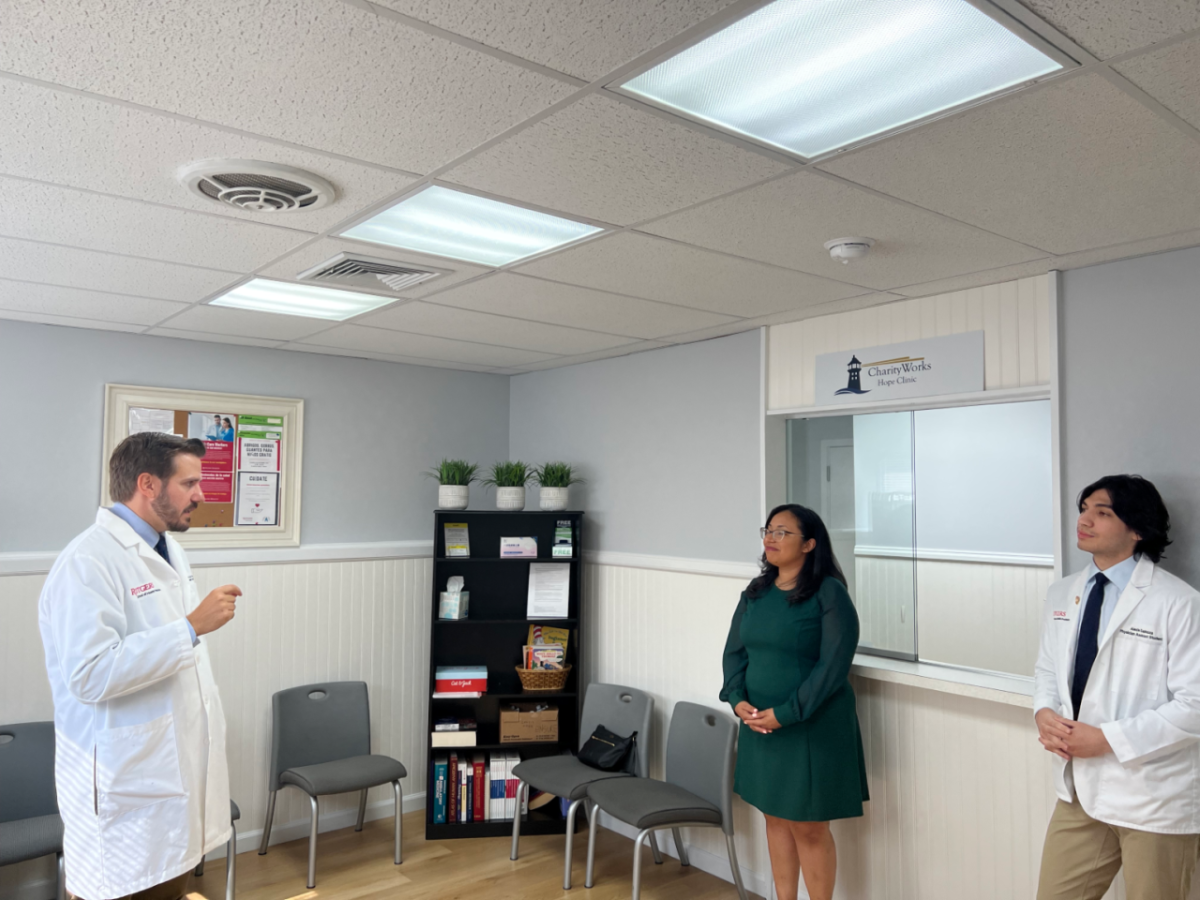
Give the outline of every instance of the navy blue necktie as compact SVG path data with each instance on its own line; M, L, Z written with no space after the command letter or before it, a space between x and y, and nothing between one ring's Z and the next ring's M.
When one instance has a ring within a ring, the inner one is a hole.
M1105 575L1098 573L1095 577L1094 584L1088 597L1079 632L1074 664L1074 671L1071 693L1075 718L1077 721L1085 687L1098 651L1099 627L1104 596L1104 587L1109 583Z
M171 563L165 537L165 535L160 535L158 543L153 547L167 563L170 567Z

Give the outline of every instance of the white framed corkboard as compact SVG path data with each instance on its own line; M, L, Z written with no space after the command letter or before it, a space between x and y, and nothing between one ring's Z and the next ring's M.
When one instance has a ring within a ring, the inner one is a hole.
M193 515L193 525L187 532L174 535L182 545L193 549L295 547L300 545L301 486L304 401L300 399L114 384L106 384L105 392L100 505L109 506L109 460L115 447L130 434L130 410L150 410L175 416L173 432L189 436L185 429L190 417L219 413L233 421L233 468L228 502L205 503ZM278 428L276 513L272 524L249 524L249 517L241 517L246 524L239 524L239 477L243 472L241 465L243 435L260 433L244 430L258 426L242 422L241 416L266 418L271 424L262 428Z

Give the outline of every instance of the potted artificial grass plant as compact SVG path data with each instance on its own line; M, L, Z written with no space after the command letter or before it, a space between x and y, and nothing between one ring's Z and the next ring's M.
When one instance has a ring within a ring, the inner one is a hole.
M550 511L565 510L568 504L569 486L585 481L574 473L572 466L564 462L548 462L533 470L533 480L540 485L539 498L540 509Z
M477 475L478 466L464 460L444 459L426 474L437 479L439 483L438 509L467 509L469 502L469 485L474 481L478 480Z
M496 487L496 508L504 510L523 510L525 505L525 486L532 478L533 472L527 464L519 461L494 463L489 477L483 479L482 484Z

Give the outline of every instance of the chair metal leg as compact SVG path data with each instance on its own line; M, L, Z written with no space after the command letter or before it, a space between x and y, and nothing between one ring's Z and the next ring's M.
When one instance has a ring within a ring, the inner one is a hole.
M263 856L267 853L275 809L277 791L273 790L269 794L268 806L263 831L263 833L258 854Z
M402 815L403 811L402 804L403 801L400 780L392 782L395 795L394 834L394 863L399 866L402 862Z
M654 831L652 829L648 831L648 841L651 848L652 854L656 865L663 865L663 858L659 849Z
M594 884L594 872L595 850L596 835L599 829L599 818L598 814L600 810L597 804L593 804L588 839L587 866L586 865L585 887L590 889Z
M56 856L57 870L56 900L66 900L67 897L65 885L65 878L64 855L60 851Z
M748 900L738 861L734 842L734 838L732 834L726 834L727 849L733 877L735 885L737 889L740 900Z
M319 811L319 802L317 797L310 795L311 811L311 819L309 841L308 868L307 889L315 889L315 869Z
M512 842L510 854L510 860L517 860L518 856L520 832L521 819L520 815L516 815L513 820ZM522 792L528 790L528 785L524 782L519 780L517 786L517 799L519 808L523 796Z
M194 871L194 875L197 877L202 877L204 874L205 859L203 857L201 861L197 866Z
M358 815L355 828L355 832L361 832L363 828L367 803L368 789L362 789L360 797Z
M573 842L574 828L577 812L580 806L584 805L586 811L586 799L581 799L570 802L566 819L566 835L564 857L564 875L563 886L564 890L569 890L571 886Z
M236 870L237 837L236 824L231 823L231 836L227 845L226 866L226 900L234 900L235 894Z
M673 827L672 831L676 848L678 853L679 859L682 866L690 866L690 861L682 839L681 833L679 827Z
M632 900L640 900L641 855L642 843L648 835L653 842L653 829L644 829L638 834L634 845Z

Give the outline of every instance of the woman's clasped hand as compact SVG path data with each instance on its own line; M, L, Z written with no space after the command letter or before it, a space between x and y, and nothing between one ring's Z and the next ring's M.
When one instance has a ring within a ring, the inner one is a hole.
M748 727L757 732L767 734L781 727L775 716L773 709L759 711L746 701L740 701L735 708L735 713Z

